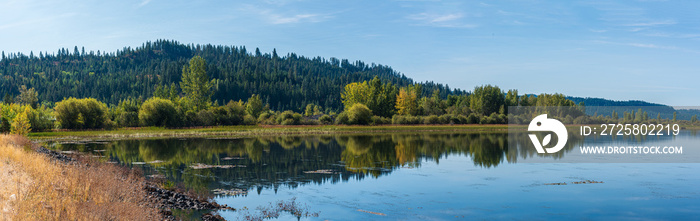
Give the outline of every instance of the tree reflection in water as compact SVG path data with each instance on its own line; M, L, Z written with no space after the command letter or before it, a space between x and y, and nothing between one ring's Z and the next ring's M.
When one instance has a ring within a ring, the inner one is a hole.
M127 165L142 166L147 173L159 173L165 175L168 179L194 190L206 190L218 188L228 188L257 189L258 193L265 188L277 189L281 186L295 187L302 184L346 181L350 179L378 178L402 167L409 168L420 167L422 162L431 161L438 163L441 159L450 155L468 156L474 165L487 168L495 167L504 162L515 163L518 159L539 156L533 148L523 148L519 145L509 145L508 138L520 142L530 142L525 133L509 137L507 133L499 132L484 133L411 133L368 135L287 136L244 138L209 138L121 140L103 143L67 144L56 144L57 149L91 152L97 150L109 159ZM582 139L572 135L565 150L558 153L555 158L563 156L566 152L571 151L575 143L580 143ZM232 168L212 168L196 169L190 166L198 163L209 165L237 165ZM131 164L136 162L146 162L146 164Z

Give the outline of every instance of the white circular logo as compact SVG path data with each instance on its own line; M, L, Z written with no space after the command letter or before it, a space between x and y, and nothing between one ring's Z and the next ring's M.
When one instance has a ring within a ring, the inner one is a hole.
M548 148L542 148L551 142L551 134L546 135L541 142L540 142L535 134L529 134L529 136L538 153L555 153L561 150L565 145L568 139L568 135L566 127L559 121L555 119L551 119L547 118L547 114L543 114L534 118L530 123L528 127L528 131L552 132L556 134L558 139L557 143L554 147Z

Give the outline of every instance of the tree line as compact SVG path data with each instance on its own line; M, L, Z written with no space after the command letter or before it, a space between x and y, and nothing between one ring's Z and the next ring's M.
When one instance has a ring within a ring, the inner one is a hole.
M153 126L174 128L179 127L233 125L295 125L334 124L357 125L403 124L507 124L510 116L515 123L527 122L533 116L521 116L508 113L508 107L573 107L572 111L566 112L561 116L564 123L644 122L652 119L642 110L623 113L620 119L615 111L609 116L585 114L583 103L576 104L561 94L519 95L517 90L504 91L497 86L488 85L478 86L468 93L450 94L443 98L440 89L436 89L428 96L422 95L424 84L409 84L404 86L376 77L369 80L347 83L338 95L343 106L339 113L314 102L306 103L303 111L273 110L269 102L264 101L262 95L254 94L245 100L231 100L221 105L213 99L216 79L210 78L206 59L200 56L194 56L182 67L179 82L157 86L153 95L145 100L141 97L121 99L117 104L108 104L93 98L66 98L54 104L38 103L39 93L33 88L21 87L19 96L6 98L0 105L0 131L22 134L53 129L109 129L121 127ZM696 115L688 123L697 123ZM662 120L658 114L656 121Z

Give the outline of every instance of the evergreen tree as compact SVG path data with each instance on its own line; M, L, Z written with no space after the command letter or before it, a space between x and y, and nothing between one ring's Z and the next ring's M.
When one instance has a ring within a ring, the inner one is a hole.
M38 99L38 95L34 88L27 89L26 85L22 85L19 89L20 94L18 96L16 100L18 102L23 105L30 105L33 109L37 109Z
M12 95L11 95L7 93L5 93L3 100L4 103L6 104L10 104L14 103L14 99L13 99Z

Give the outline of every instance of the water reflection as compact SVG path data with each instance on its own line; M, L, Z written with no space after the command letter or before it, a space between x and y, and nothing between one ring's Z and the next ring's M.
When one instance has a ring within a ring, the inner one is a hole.
M313 183L335 183L352 179L376 178L390 173L399 168L413 168L421 166L421 162L432 161L437 163L449 155L459 155L469 157L474 165L486 168L496 167L503 163L516 163L520 159L540 157L562 158L577 146L584 142L584 138L575 134L570 134L568 143L563 150L555 154L541 155L527 144L531 142L526 134L509 134L501 132L487 133L416 133L364 135L289 136L242 138L203 138L122 140L106 142L78 143L57 143L54 148L62 150L73 150L102 154L107 160L129 165L143 166L147 173L157 173L165 175L168 179L196 190L206 190L218 188L238 188L261 191L265 188L277 189L281 186L295 187L299 185ZM586 142L608 142L615 141L638 142L647 139L669 139L671 138L617 137L585 137ZM236 166L229 168L196 168L195 164Z

